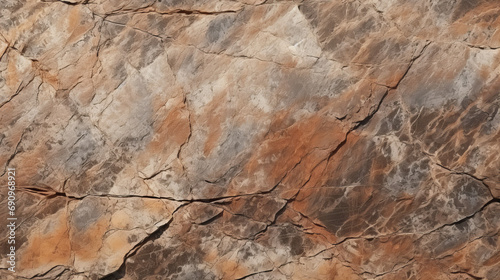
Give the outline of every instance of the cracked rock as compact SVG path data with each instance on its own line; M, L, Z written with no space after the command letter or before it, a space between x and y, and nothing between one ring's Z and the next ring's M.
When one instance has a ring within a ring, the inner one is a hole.
M355 1L193 0L46 0L5 1L0 6L0 181L0 221L10 222L8 182L14 167L16 187L15 272L9 271L9 228L0 226L0 279L108 280L199 279L305 279L485 279L500 280L500 93L500 8L495 0L424 1L378 0Z

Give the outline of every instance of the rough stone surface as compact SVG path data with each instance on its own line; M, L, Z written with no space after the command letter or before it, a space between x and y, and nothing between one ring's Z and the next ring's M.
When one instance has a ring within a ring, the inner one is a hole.
M4 0L0 5L0 139L1 221L7 221L7 167L15 167L17 188L16 274L7 271L7 228L2 225L0 279L110 280L197 279L384 279L500 279L500 7L497 0L414 1L384 0L351 1L195 0Z

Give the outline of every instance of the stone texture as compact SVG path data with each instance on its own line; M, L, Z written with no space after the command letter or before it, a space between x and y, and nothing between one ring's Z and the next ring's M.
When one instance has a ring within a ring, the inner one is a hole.
M102 0L6 1L0 7L0 179L5 187L8 167L16 167L17 196L17 273L8 272L6 263L8 250L5 226L1 239L1 279L127 280L181 279L500 279L500 39L500 7L495 0L422 1L380 0L353 1L195 0L128 1ZM2 188L0 220L7 221L7 188Z

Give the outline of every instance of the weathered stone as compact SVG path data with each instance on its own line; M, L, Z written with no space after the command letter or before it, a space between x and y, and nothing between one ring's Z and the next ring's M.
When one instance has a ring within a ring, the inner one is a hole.
M422 1L380 0L354 1L179 0L117 1L92 0L4 1L0 9L0 182L7 187L9 168L16 167L16 273L8 272L7 227L2 226L0 279L53 279L63 280L132 279L500 279L500 113L500 7L495 0ZM0 191L0 220L8 221L8 189Z

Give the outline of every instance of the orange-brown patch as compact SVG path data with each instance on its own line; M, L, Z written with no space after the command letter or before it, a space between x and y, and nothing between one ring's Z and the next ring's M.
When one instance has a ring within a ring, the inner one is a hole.
M190 133L189 114L183 103L180 103L168 113L167 117L161 122L156 122L155 132L153 139L148 145L147 150L169 154L176 149L188 139Z
M13 61L17 58L12 53L14 52L10 52L9 55L9 62L7 65L7 69L5 79L6 77L6 86L14 91L18 89L17 88L20 82L21 82L18 71L15 61Z
M222 279L226 280L235 279L242 277L248 274L248 269L241 264L241 263L231 260L226 259L217 263L215 266L216 271L218 271L218 275L222 275Z
M102 246L104 235L108 228L108 217L103 216L93 225L83 232L79 232L71 231L71 246L74 253L77 259L84 261L89 261L97 259L99 250Z
M62 265L70 265L72 248L71 248L69 236L69 229L67 223L68 216L65 211L60 211L55 218L55 221L51 224L52 230L48 232L33 232L32 236L28 240L27 246L22 248L19 261L19 270L23 270L31 268L39 268L47 266Z
M210 114L210 116L208 120L206 125L208 126L208 136L204 146L204 156L208 156L216 145L220 138L222 134L221 123L222 119L220 115L216 114Z
M81 6L73 6L68 13L67 21L67 25L66 32L71 33L67 41L68 44L72 44L81 39L81 36L86 32L91 29L93 25L89 22L82 24L82 13Z
M486 266L490 266L497 265L497 267L500 263L500 251L497 251L497 252L487 259L482 265Z

